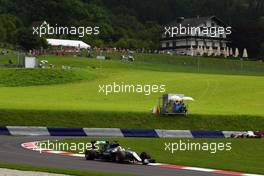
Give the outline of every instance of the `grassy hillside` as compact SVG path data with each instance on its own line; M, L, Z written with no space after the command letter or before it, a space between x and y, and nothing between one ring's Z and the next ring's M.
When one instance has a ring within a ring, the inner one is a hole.
M56 84L60 84L79 81L92 79L94 76L87 71L79 70L71 70L51 69L1 69L0 72L0 85L10 87L24 86L45 85Z
M263 63L205 58L199 58L200 65L199 70L195 69L197 60L189 57L181 57L158 55L138 55L136 63L129 63L118 61L119 56L111 54L113 60L109 61L98 61L94 59L71 57L65 57L43 56L38 59L45 59L59 68L61 64L77 68L81 68L78 74L88 79L80 79L77 75L77 80L73 81L69 75L61 77L64 83L72 82L68 84L33 86L25 87L23 80L25 76L19 78L21 83L11 87L6 83L0 87L0 125L37 125L60 126L111 127L151 128L188 129L260 129L264 127L263 118L264 111L263 106L263 97L264 77L260 75L264 73L264 67ZM157 118L150 114L150 110L157 102L157 100L161 93L154 93L148 96L138 93L124 93L105 95L98 92L98 85L114 83L112 82L128 84L166 84L166 93L182 93L194 97L195 101L188 104L190 109L190 115L188 119L176 117L167 117ZM1 76L0 82L12 83L13 78ZM44 82L57 82L57 78L50 77L50 81L44 80ZM241 70L241 62L244 68ZM9 73L15 70L8 70ZM34 72L43 72L38 70ZM42 81L34 81L41 83Z

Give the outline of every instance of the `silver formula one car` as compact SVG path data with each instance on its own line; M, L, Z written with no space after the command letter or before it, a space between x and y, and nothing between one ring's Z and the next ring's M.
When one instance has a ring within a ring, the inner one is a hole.
M260 131L246 131L248 132L235 133L231 134L231 136L229 137L234 138L263 138L264 136L264 132Z
M136 152L129 150L127 150L121 147L118 142L113 142L109 143L108 141L93 141L92 144L92 149L86 150L85 152L85 156L86 160L97 160L95 159L114 162L123 163L127 162L130 163L140 163L146 165L150 163L154 163L155 162L146 152L142 152L139 156Z

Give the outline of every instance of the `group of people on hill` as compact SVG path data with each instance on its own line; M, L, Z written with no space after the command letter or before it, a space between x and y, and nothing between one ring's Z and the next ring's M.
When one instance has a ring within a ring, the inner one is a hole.
M183 101L184 100L175 100L177 101L170 100L166 105L166 113L187 113L187 108Z
M1 55L5 55L9 53L9 51L7 50L2 50L0 51Z

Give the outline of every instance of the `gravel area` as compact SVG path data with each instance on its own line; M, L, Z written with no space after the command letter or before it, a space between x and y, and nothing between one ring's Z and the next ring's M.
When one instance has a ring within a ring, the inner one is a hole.
M55 174L42 172L28 171L22 171L10 169L4 169L0 168L0 175L3 176L66 176L68 175L59 174Z

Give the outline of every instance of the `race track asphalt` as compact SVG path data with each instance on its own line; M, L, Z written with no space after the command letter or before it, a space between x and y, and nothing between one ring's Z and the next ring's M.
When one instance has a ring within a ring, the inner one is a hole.
M69 156L65 156L46 153L41 154L37 152L22 148L20 144L27 142L37 141L51 139L61 139L66 137L41 137L29 136L25 137L7 136L0 136L0 163L7 163L27 165L36 166L42 166L54 168L72 169L76 170L91 171L109 172L130 174L148 176L222 176L225 174L211 173L198 171L194 171L184 170L172 168L166 168L154 166L148 166L128 164L120 164L107 162L97 161L87 161L82 158Z

